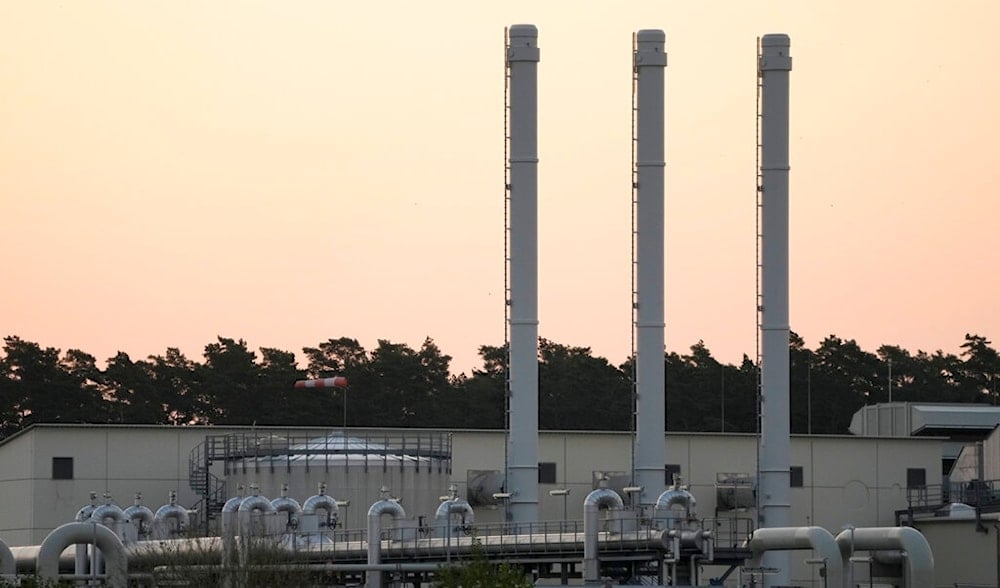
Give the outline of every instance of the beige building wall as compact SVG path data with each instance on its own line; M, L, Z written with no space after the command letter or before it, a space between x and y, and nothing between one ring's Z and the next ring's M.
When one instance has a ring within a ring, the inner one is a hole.
M32 535L34 507L36 502L33 483L34 467L32 438L25 436L20 436L5 444L0 454L0 497L4 497L0 502L0 537L10 545L21 545L31 543Z
M198 500L188 484L187 463L189 450L204 440L205 430L175 427L107 427L63 426L32 428L0 447L0 489L19 478L25 481L24 492L4 496L18 496L17 500L4 501L0 507L0 533L11 545L38 544L55 527L72 520L79 508L89 502L89 492L97 492L100 498L106 491L123 507L131 505L136 492L142 493L144 504L154 510L166 502L169 490L177 490L180 504L191 505ZM73 479L54 481L52 467L54 457L73 458ZM19 524L17 511L23 508L28 514L27 524ZM14 476L7 466L13 463L21 463L20 473ZM24 509L26 500L31 505Z
M251 429L220 427L93 426L37 426L0 443L0 487L6 500L0 501L0 537L12 545L38 544L55 527L70 520L87 501L89 491L110 491L119 505L130 505L135 492L142 492L145 504L154 510L165 502L169 490L178 490L180 503L188 507L199 501L188 484L188 453L208 436ZM791 525L821 525L835 533L848 523L858 526L893 525L894 511L906 507L906 468L925 468L930 483L940 469L940 441L926 438L865 438L845 436L792 436L792 465L802 467L804 487L792 489ZM539 461L556 463L556 483L539 485L540 517L545 520L571 519L582 520L582 502L594 485L594 472L630 472L632 437L629 433L589 432L541 432L539 440ZM680 466L681 475L698 501L698 515L704 518L716 516L716 476L722 472L754 474L756 459L756 437L742 434L665 434L666 463ZM464 497L469 470L504 469L505 434L501 431L455 431L452 435L452 474L436 477L442 488L422 488L427 504L404 504L410 516L433 516L438 495L446 494L449 477ZM74 458L74 480L52 480L52 457ZM368 497L351 495L351 526L377 496ZM481 508L476 511L477 522L503 522L503 508ZM754 519L756 513L720 511L717 516ZM550 489L570 489L569 496L549 496ZM316 429L294 429L296 436L322 432ZM328 481L333 494L337 490L337 478ZM229 484L230 495L235 493L235 484ZM292 495L301 502L307 496ZM354 430L359 435L373 430Z
M940 471L940 440L923 438L867 438L847 436L792 436L792 466L802 467L804 487L792 489L791 525L795 526L818 525L837 533L846 523L858 526L882 526L895 524L895 511L906 507L907 468L923 468L931 484ZM627 433L585 432L541 432L539 442L539 460L556 462L557 484L541 484L539 488L540 516L543 520L562 519L564 498L550 496L548 490L566 487L572 491L566 501L567 515L572 519L582 519L582 501L592 488L594 471L629 472L631 459L631 435ZM754 473L756 460L756 437L744 434L670 433L665 436L667 463L680 466L682 479L698 500L699 517L716 516L716 480L719 473ZM503 432L459 432L454 433L453 480L464 494L469 470L504 469L504 438ZM477 513L478 520L496 522L503 521L503 510L498 508ZM727 511L718 515L727 517L732 515Z
M975 520L962 520L937 518L917 519L913 524L927 539L933 553L935 568L935 583L936 587L977 586L1000 586L1000 563L997 558L1000 551L1000 524L997 514L983 516L983 522L986 532L977 532Z

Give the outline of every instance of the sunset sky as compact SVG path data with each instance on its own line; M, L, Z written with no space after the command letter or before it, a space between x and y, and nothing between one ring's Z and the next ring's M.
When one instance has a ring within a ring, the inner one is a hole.
M957 353L966 331L1000 341L998 204L1000 137L1000 3L993 1L574 2L98 1L0 1L0 332L61 349L79 348L104 361L120 349L136 360L177 346L193 360L219 335L296 352L330 338L352 336L371 349L380 338L417 346L429 335L453 358L454 373L478 367L477 346L503 341L503 27L518 22L539 27L539 334L560 343L584 346L618 364L630 349L630 167L631 33L640 28L663 28L667 35L666 341L669 350L683 352L700 339L724 362L737 362L755 346L755 38L778 31L791 35L791 326L812 348L829 333L856 340L871 352L883 343Z

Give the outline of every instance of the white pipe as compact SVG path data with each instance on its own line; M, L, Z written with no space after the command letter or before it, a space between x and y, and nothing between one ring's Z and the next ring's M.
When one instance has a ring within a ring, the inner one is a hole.
M846 562L854 551L873 551L902 550L904 557L904 585L908 588L934 588L934 563L931 549L925 537L918 531L910 527L848 528L837 535L836 539Z
M282 512L287 513L288 518L287 523L291 525L297 524L298 515L302 513L302 507L295 499L288 496L288 484L282 484L281 495L270 502L276 512Z
M537 172L538 164L537 141L537 69L539 58L536 26L526 25L512 25L509 30L509 47L506 57L510 80L510 148L508 165L510 169L510 229L509 370L509 402L507 464L505 490L510 496L506 503L510 521L528 523L538 520L538 347Z
M452 498L441 503L436 511L435 522L435 526L443 530L448 529L456 530L451 520L453 515L460 515L461 519L461 526L466 526L474 524L474 510L468 502L460 498Z
M623 502L620 496L614 491L607 488L599 488L587 494L584 504L584 582L598 582L600 578L598 550L598 514L602 507L616 511L623 510Z
M126 588L128 583L127 560L124 545L117 535L107 527L94 522L88 523L75 522L62 525L48 534L40 546L35 567L42 579L57 582L59 577L59 561L61 553L69 546L75 544L96 544L105 558L107 578L106 585L112 588Z
M75 546L75 572L78 576L89 572L90 559L87 554L88 549L87 545L79 544ZM75 522L84 522L89 521L93 512L97 507L97 493L91 490L90 495L90 504L79 509L75 517Z
M331 528L336 526L339 516L339 508L334 497L326 494L326 483L320 483L318 493L308 498L302 506L302 513L305 515L315 515L317 510L324 510L326 514L326 527Z
M124 514L121 508L112 503L111 493L104 493L105 504L97 507L91 514L90 522L92 522L103 525L110 529L120 538L124 540ZM93 549L90 565L92 573L102 574L104 569L104 562L102 554Z
M760 481L759 504L760 527L786 527L789 523L790 495L789 353L789 195L788 186L789 164L789 75L791 64L789 36L782 34L770 34L762 37L759 70L761 78L761 194L762 202L761 249L762 253L760 316L761 346L761 430L759 464ZM788 585L788 554L773 553L765 557L765 565L784 570L767 578L770 585Z
M240 504L238 511L240 513L256 512L265 513L272 513L276 511L274 505L266 497L259 495L253 495L243 499Z
M307 506L303 508L303 514L308 515L315 515L317 510L324 510L326 514L326 521L324 526L331 529L337 525L339 509L334 498L329 496L315 496L310 499L317 498L311 504L307 501Z
M678 505L684 507L684 521L685 523L696 518L696 512L697 502L694 496L688 491L682 488L673 486L662 493L658 498L654 507L654 516L658 516L662 513L668 516L668 529L672 529L679 528L673 514L673 506Z
M94 510L90 518L91 522L105 525L118 533L120 529L120 524L125 521L124 511L116 505L112 504L106 504L98 507Z
M176 495L176 491L170 491L168 495L168 504L159 507L154 516L154 523L164 523L169 520L176 520L177 527L176 532L183 532L189 525L189 516L187 509L177 504Z
M747 544L753 553L753 557L749 563L749 567L777 567L766 563L768 555L776 551L812 549L825 561L827 587L838 588L845 585L844 563L838 543L830 532L821 527L807 527L763 528L755 531ZM765 577L788 576L789 570L785 568ZM786 557L786 561L791 559Z
M637 43L634 64L637 80L636 211L636 290L635 335L637 344L636 355L636 408L634 462L634 484L642 488L638 496L639 505L652 505L664 487L665 442L664 307L664 242L665 220L664 187L665 158L664 143L665 109L664 82L667 59L665 51L665 33L661 30L639 30L636 35Z
M403 507L396 502L388 499L383 499L372 504L368 512L367 539L367 564L372 565L381 564L381 517L387 514L392 516L395 521L406 516ZM382 571L376 571L366 574L366 588L382 588Z
M141 504L141 494L136 492L134 504L123 511L123 517L126 522L136 526L137 538L141 540L148 537L151 531L151 525L154 519L154 513L147 507Z

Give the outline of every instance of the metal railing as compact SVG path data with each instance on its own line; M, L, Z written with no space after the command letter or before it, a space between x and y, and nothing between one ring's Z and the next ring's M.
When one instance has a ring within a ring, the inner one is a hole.
M382 559L387 562L399 559L412 560L441 560L444 555L452 559L470 558L479 553L487 556L501 554L506 558L560 558L579 559L583 555L584 535L582 521L551 521L531 523L501 523L471 525L451 533L433 525L421 525L412 520L403 520L401 526L382 530L379 538L382 542ZM665 549L661 539L663 531L639 526L640 520L626 518L604 520L598 536L601 554L619 553L642 558L643 552L651 556ZM362 559L367 556L367 531L354 529L327 529L313 534L312 547L307 551L332 561L350 561ZM315 541L315 535L325 536L326 541ZM272 535L271 539L279 540L281 535Z
M963 503L971 506L1000 507L1000 480L974 480L963 482L949 482L938 485L930 485L907 488L907 501L910 509L917 511L935 509L951 503Z
M440 473L451 473L452 438L450 434L437 432L410 432L403 434L358 433L347 436L313 436L248 433L239 433L206 437L210 461L224 462L224 474L258 472L265 468L272 472L281 467L290 472L292 467L321 468L327 471L335 467L361 466L367 471L373 467L381 467L385 472L391 467L436 470Z

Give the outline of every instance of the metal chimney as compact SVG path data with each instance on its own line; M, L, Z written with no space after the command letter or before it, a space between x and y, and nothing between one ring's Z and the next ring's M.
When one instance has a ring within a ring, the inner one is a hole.
M506 64L509 78L509 210L509 245L510 281L508 321L509 335L509 403L506 476L507 514L512 522L536 522L538 517L538 371L537 250L537 68L539 57L537 28L533 25L512 25L509 30Z
M789 350L789 106L790 38L783 34L769 34L762 38L758 67L761 93L760 179L761 201L761 296L760 300L761 374L761 408L759 468L759 512L761 528L787 527L789 521L790 499ZM788 553L769 553L764 556L764 566L781 569L778 574L768 577L768 585L788 585Z
M637 90L636 104L637 136L635 171L636 265L634 333L637 342L635 375L636 381L636 428L634 454L634 484L642 488L638 504L653 505L665 486L665 460L664 291L664 230L665 220L664 197L664 78L667 59L664 47L666 34L661 30L641 30L637 33L634 66Z

